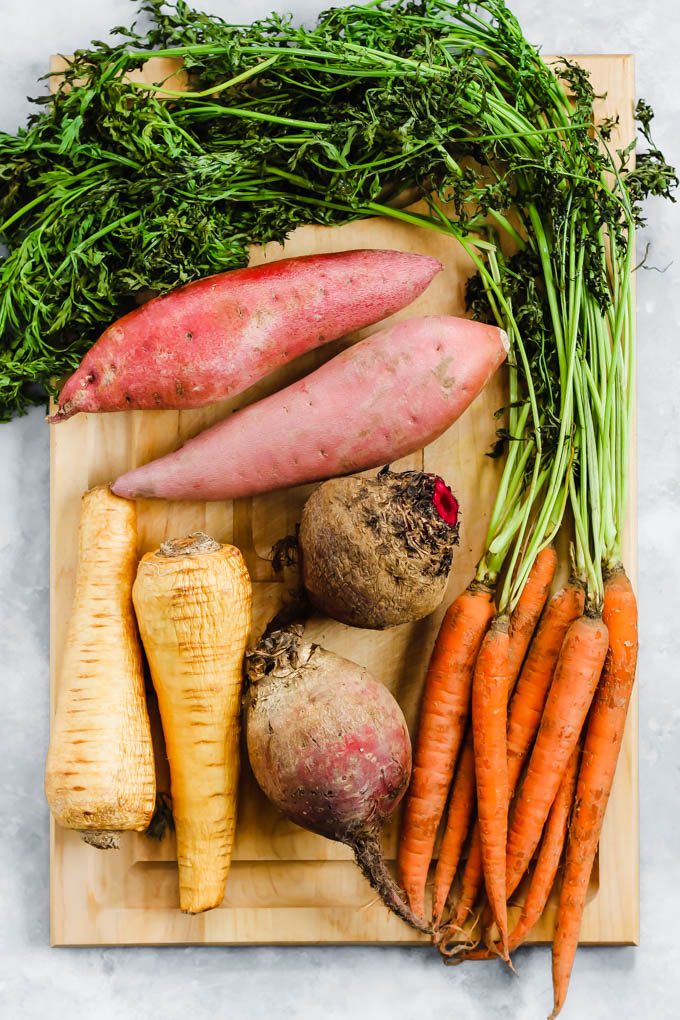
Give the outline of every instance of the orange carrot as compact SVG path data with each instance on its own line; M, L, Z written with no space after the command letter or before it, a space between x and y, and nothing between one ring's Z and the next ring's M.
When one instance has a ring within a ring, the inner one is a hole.
M542 915L554 882L565 841L569 816L573 804L580 753L578 744L570 759L548 817L542 839L539 853L522 913L508 938L508 948L511 953L518 948ZM497 958L503 949L500 944L492 944L463 952L459 956L459 961Z
M433 917L435 930L438 927L460 858L461 851L467 834L474 807L476 790L472 730L468 729L453 782L446 828L441 845L434 878L433 901Z
M460 895L456 905L456 912L451 921L451 929L460 928L466 920L469 915L484 881L484 874L482 858L482 851L479 826L480 822L476 821L472 832L465 869L462 878Z
M462 878L460 894L456 904L456 910L450 921L436 933L435 941L445 963L453 962L455 958L461 958L470 952L470 946L460 942L462 928L468 918L484 880L481 845L478 822L475 822L468 851L468 856ZM449 941L453 939L453 945L449 948Z
M443 813L470 706L470 694L474 665L483 637L494 611L492 588L474 581L450 606L443 620L429 666L425 684L411 780L406 802L399 849L399 868L401 882L414 912L420 916L425 913L424 895L437 829Z
M535 633L521 671L510 705L507 740L508 770L508 796L511 803L528 753L537 731L563 640L570 624L583 613L585 595L583 583L573 580L552 596ZM488 906L482 918L482 927L486 932L491 922Z
M539 853L521 915L509 938L511 952L521 944L539 919L544 909L554 882L564 846L569 818L573 803L581 748L577 744L570 758L548 816L541 842Z
M509 684L508 671L509 621L507 616L495 616L482 644L475 669L472 687L472 720L481 857L487 893L507 959L506 852L508 803L506 741L506 721Z
M510 704L507 739L509 797L512 798L529 750L538 729L545 702L563 641L570 624L582 615L584 606L584 588L581 582L574 579L552 596L537 629L522 668L518 682Z
M547 598L556 568L557 560L554 548L550 546L540 552L535 560L524 588L510 618L508 657L509 662L507 700L526 654L528 645ZM480 865L481 853L479 828L475 825L462 881L463 892L451 925L459 927L474 903L483 881L483 873ZM455 873L455 864L445 892L438 888L437 877L435 872L435 899L441 902L443 894L442 908ZM512 797L519 773L510 772L508 759L508 801ZM449 828L456 828L450 812L442 850L446 844ZM442 869L441 884L443 884L451 866ZM465 829L469 823L465 820ZM463 831L461 842L465 835Z
M513 684L520 670L528 648L549 593L557 565L557 555L553 546L548 546L538 553L510 619L510 623L508 660L510 677Z
M565 866L553 946L554 1018L559 1014L565 999L579 935L580 925L593 863L600 836L603 818L613 781L635 676L637 656L637 606L634 592L622 566L617 565L605 581L603 619L609 631L609 647L604 669L594 699L587 725L582 762L578 778L575 806L567 846Z
M577 743L601 673L608 645L607 628L599 616L583 615L571 624L565 636L525 778L518 797L508 836L506 872L507 896L513 895L539 842L544 824L570 757Z

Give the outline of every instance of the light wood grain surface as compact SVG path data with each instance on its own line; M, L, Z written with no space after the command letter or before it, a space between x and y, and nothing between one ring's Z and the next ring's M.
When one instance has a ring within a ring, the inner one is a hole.
M137 834L125 835L120 851L100 852L84 844L76 834L51 825L51 940L53 945L362 943L409 944L426 940L388 912L353 865L349 850L286 822L264 798L250 775L245 752L234 859L222 907L192 918L179 912L173 838L157 843ZM301 358L231 401L192 412L155 411L79 416L51 429L51 701L54 710L56 685L75 580L79 504L82 492L169 450L231 411L295 380L376 326ZM201 530L241 548L254 582L254 638L280 605L283 589L268 559L273 542L292 531L312 485L231 503L139 501L139 553L155 548L163 539ZM485 456L498 424L492 415L505 401L505 375L501 370L461 419L445 435L421 452L398 463L397 468L416 467L441 474L453 488L462 506L461 544L455 557L445 606L469 582L482 547L501 465ZM605 823L581 933L583 943L635 944L639 928L638 852L637 690L631 706L624 743ZM311 226L298 229L285 244L252 249L251 265L293 255L367 247L388 248L435 255L445 268L421 298L387 322L429 313L462 314L465 281L473 268L456 242L427 229L376 219L330 228ZM319 617L309 623L310 638L368 667L395 692L413 732L426 665L444 608L425 621L382 632L353 630ZM619 114L618 145L633 138L633 59L629 56L590 56L577 59L591 71L601 115ZM630 575L636 578L635 457L624 558ZM552 937L555 903L551 900L531 939L544 942ZM170 789L157 714L155 719L159 790ZM396 823L384 834L386 856L394 861L398 828ZM58 70L61 58L53 58L51 67Z

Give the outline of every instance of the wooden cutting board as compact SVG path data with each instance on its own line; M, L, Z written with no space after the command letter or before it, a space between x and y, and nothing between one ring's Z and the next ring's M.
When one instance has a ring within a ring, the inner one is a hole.
M387 911L358 872L347 849L298 828L281 817L256 787L244 752L235 853L222 907L192 918L179 912L174 840L169 836L160 844L136 833L124 836L120 851L101 852L85 845L76 834L51 825L51 937L52 945L322 943L412 944L427 941ZM80 416L51 429L51 694L53 707L75 579L79 505L82 492L169 450L234 409L290 383L371 329L301 358L231 402L192 412L159 411ZM273 542L292 531L313 485L230 503L139 501L139 553L155 548L163 539L202 530L243 550L254 588L254 635L259 634L280 603L283 588L268 559ZM469 581L482 548L501 464L485 456L498 425L492 414L505 403L506 377L501 370L466 413L445 435L422 451L396 464L398 468L413 467L441 474L452 486L462 506L461 544L454 561L445 607ZM584 943L636 944L638 937L638 831L637 700L635 694L580 935ZM445 267L424 295L393 320L429 313L460 314L464 311L464 285L473 268L456 242L430 230L374 218L334 228L311 226L298 229L284 245L252 250L252 265L287 256L369 247L398 249L437 256ZM444 608L427 620L382 632L357 631L318 617L309 625L310 638L364 665L385 682L399 699L413 733L425 670ZM620 116L616 147L633 138L633 59L629 56L577 57L591 72L596 91L607 96L597 104L599 114ZM625 559L630 576L636 577L635 470L633 465ZM161 732L155 715L159 791L169 789ZM544 942L552 936L555 904L552 900L531 939ZM394 824L384 837L386 856L394 861L398 829ZM158 65L146 75L151 82L160 78ZM62 67L61 58L53 58L52 70Z

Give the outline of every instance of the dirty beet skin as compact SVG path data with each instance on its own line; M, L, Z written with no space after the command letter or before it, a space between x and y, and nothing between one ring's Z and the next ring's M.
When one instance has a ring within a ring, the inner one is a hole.
M246 670L249 686L246 710L246 733L249 758L256 779L267 796L289 819L306 829L350 846L361 870L389 908L419 931L430 931L427 922L413 914L385 864L378 835L385 820L393 813L408 785L411 769L411 744L402 711L388 689L361 667L302 639L302 627L296 626L274 632L247 656Z
M392 472L385 468L375 478L349 477L333 479L318 487L304 506L298 538L298 552L302 584L310 601L324 614L351 626L381 629L421 619L433 612L443 600L458 534L459 505L451 490L439 476L416 471Z

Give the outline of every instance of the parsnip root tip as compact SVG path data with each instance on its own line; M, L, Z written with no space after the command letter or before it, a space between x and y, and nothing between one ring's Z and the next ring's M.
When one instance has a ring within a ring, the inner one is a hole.
M107 830L79 830L81 837L85 843L98 849L120 849L120 832Z
M184 538L167 540L161 543L158 555L168 558L182 556L195 556L219 551L222 547L216 540L203 532L196 532Z

